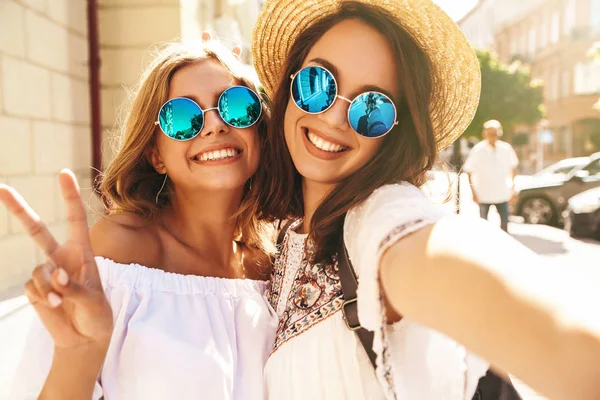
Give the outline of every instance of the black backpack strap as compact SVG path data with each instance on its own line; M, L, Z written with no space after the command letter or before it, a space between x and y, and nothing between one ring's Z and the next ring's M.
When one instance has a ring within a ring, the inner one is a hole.
M344 301L342 307L343 317L347 326L350 330L354 331L362 345L373 367L376 368L376 360L377 356L373 350L373 343L374 333L362 328L358 319L357 292L358 283L356 275L348 256L342 234L338 252L338 266ZM282 228L280 223L280 230L277 241L278 249L282 244L286 234L289 228L294 221L286 221Z
M342 308L343 316L347 326L350 330L354 331L368 356L373 368L376 369L376 360L377 356L373 350L373 343L374 333L362 327L358 318L357 293L358 281L353 267L349 259L342 233L338 251L338 265L339 275L343 293L344 301ZM507 382L503 378L499 377L492 371L488 370L487 374L481 378L478 384L476 392L472 400L522 400L522 398L511 382Z
M358 317L357 294L358 281L355 272L349 259L342 233L339 246L338 255L338 264L339 276L343 294L344 301L342 305L342 309L343 317L348 328L354 332L365 350L374 369L376 368L376 360L377 356L373 350L373 345L374 333L365 329L361 325Z

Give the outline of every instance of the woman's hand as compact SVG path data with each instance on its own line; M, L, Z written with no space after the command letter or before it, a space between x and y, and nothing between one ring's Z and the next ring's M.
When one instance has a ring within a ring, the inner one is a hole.
M235 45L232 49L232 52L236 57L241 58L242 52L242 46L238 44L239 45ZM212 39L212 35L210 31L205 30L201 33L201 37L202 41L208 41Z
M25 293L53 340L56 348L67 350L108 348L113 328L112 310L105 296L91 247L85 210L76 179L72 171L64 170L60 173L59 180L62 196L66 205L69 224L69 238L65 244L59 244L35 212L17 191L6 185L0 185L0 200L14 216L18 218L34 242L39 246L46 256L47 262L35 268L30 279L25 286Z

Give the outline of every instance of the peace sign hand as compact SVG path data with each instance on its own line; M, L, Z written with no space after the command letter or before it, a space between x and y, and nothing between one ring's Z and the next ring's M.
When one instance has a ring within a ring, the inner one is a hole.
M112 310L105 296L91 247L84 205L80 195L76 178L70 170L62 170L59 176L59 180L62 196L66 205L69 224L69 239L62 245L58 243L38 216L18 192L9 186L0 184L0 200L21 223L34 241L46 255L47 262L35 268L31 279L25 284L25 293L54 341L56 347L70 349L89 345L107 347L113 330Z

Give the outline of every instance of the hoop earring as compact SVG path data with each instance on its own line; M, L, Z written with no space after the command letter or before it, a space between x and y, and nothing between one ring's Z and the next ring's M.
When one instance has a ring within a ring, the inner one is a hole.
M155 202L158 206L158 199L160 194L165 186L168 176L168 174L165 174L165 178L159 191L156 196Z

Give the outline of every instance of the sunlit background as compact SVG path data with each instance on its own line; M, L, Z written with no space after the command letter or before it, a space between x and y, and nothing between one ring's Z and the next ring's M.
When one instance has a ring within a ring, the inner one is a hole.
M98 198L91 190L93 177L114 158L115 135L123 117L130 88L136 85L155 45L169 40L198 41L202 30L210 30L228 45L241 44L244 58L251 69L250 47L253 25L262 4L262 0L0 0L0 183L7 183L20 191L60 240L67 236L66 216L56 181L57 173L66 166L76 172L90 209L90 222L94 221L101 209ZM520 159L517 181L523 202L530 199L532 215L514 216L532 224L517 224L512 229L516 237L536 251L551 257L562 257L569 266L600 259L600 246L572 239L563 228L563 213L572 195L600 184L600 113L594 106L600 97L600 60L600 45L600 0L435 0L459 25L477 52L484 77L480 106L474 121L457 144L441 154L443 159L458 168L472 145L481 139L481 126L486 119L499 119L505 127L504 139L514 147ZM18 223L0 206L0 322L13 321L14 327L0 326L0 343L10 343L12 348L0 349L1 359L10 361L19 337L8 332L19 332L15 309L22 306L22 284L43 258ZM470 195L470 187L463 181L460 194L461 213L477 217L477 208ZM447 189L447 176L435 171L429 184L431 191ZM591 203L583 197L578 200L582 210L592 210L600 200L592 196ZM8 362L0 365L0 399L3 395L5 372L10 371ZM549 187L549 181L556 191L542 195L527 190L537 186ZM515 214L523 208L520 202L512 206Z
M28 198L44 220L61 236L66 232L65 216L54 178L61 168L68 167L76 171L92 209L98 209L97 196L91 194L92 179L114 156L114 138L124 111L129 88L134 87L150 57L150 50L158 43L180 38L185 41L197 41L202 30L210 30L228 45L242 44L244 61L251 65L250 48L253 24L263 2L258 0L92 0L89 14L86 0L0 0L0 181L14 186ZM521 161L519 173L527 177L559 161L576 157L587 157L600 150L600 114L594 106L600 96L600 65L591 56L595 43L600 41L600 0L435 0L459 25L478 52L484 76L480 109L472 125L464 134L471 144L480 139L481 122L491 118L500 119L505 128L505 140L513 144ZM16 284L28 275L30 266L41 260L41 256L28 241L19 225L0 209L0 263L12 266L0 269L0 291ZM441 155L448 162L453 155L450 149ZM592 170L588 181L596 179ZM567 198L558 198L564 206Z
M477 4L477 0L436 0L435 2L443 9L456 21L460 20L462 18Z

